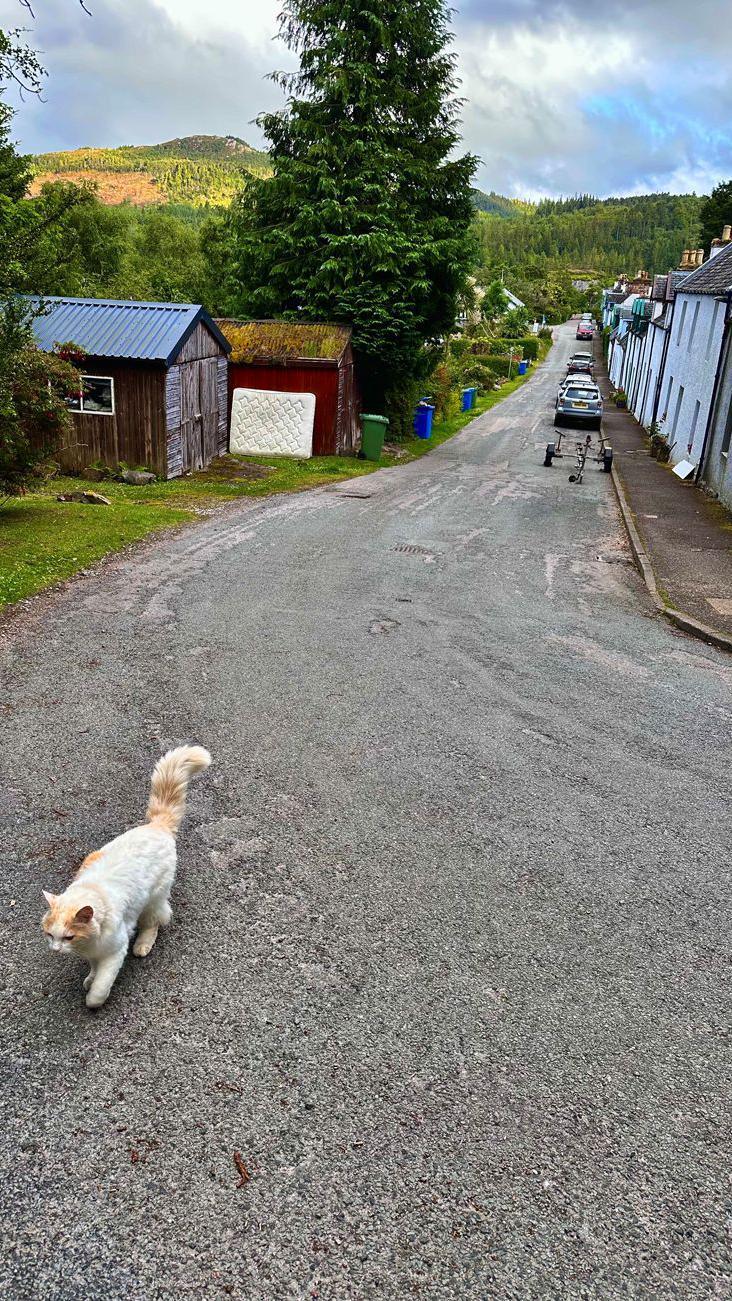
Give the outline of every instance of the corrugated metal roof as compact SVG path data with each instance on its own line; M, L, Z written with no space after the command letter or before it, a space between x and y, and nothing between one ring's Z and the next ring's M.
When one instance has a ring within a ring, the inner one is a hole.
M298 360L339 360L350 342L351 332L349 326L303 322L269 321L240 321L228 319L218 319L217 323L232 347L231 360L235 362L270 361L274 363L287 359Z
M33 318L32 326L36 341L43 350L50 351L55 343L74 341L88 356L171 363L187 338L202 319L227 353L230 346L202 305L54 297L30 298L31 303L43 303L47 309L42 315Z
M685 281L680 292L692 294L717 295L726 294L732 287L732 244L727 244L712 256L699 268L691 273Z

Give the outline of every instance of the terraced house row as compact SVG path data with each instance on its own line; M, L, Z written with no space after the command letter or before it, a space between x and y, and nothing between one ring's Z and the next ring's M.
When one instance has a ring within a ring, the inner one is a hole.
M679 269L652 278L640 272L634 282L621 277L603 296L603 325L609 330L608 367L612 386L626 394L628 408L648 431L664 437L672 466L686 460L694 466L694 478L705 483L728 507L732 508L732 468L729 461L732 436L732 226L726 224L705 258L704 250L685 250Z

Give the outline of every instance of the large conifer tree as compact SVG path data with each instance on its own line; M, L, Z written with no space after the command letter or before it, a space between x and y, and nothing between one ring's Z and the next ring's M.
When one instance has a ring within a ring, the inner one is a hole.
M276 315L351 323L365 402L382 410L389 397L424 374L428 343L450 331L472 257L470 226L473 213L470 184L477 161L471 156L453 157L458 135L455 69L446 6L438 0L286 0L280 20L282 37L301 59L297 74L276 76L287 92L286 109L259 119L270 142L274 176L267 181L252 180L230 216L235 247L234 302L237 311L262 318Z

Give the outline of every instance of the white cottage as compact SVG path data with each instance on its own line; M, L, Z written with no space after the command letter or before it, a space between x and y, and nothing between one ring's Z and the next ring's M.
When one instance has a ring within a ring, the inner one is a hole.
M725 227L725 241L714 240L709 260L689 275L677 289L661 382L657 420L671 447L672 464L686 458L699 465L704 444L724 330L726 298L732 287L732 245Z
M651 295L651 312L634 380L629 396L629 407L640 423L648 428L657 418L662 386L661 380L672 326L676 291L691 272L686 269L654 277Z

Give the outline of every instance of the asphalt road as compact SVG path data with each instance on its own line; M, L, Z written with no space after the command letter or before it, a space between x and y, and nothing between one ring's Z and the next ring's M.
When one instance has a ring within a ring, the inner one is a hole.
M574 337L568 328L529 384L424 460L334 488L237 508L102 567L31 605L5 629L2 653L3 961L2 1296L40 1299L279 1298L713 1298L730 1296L730 882L728 869L732 660L677 633L654 615L629 558L608 478L592 465L581 487L568 484L568 461L542 468L554 387ZM192 788L171 926L147 961L129 960L107 1005L95 1015L84 1008L80 967L54 959L40 939L41 888L60 889L82 856L140 816L159 748L186 740L208 745L216 765ZM250 1174L239 1187L234 1152Z

